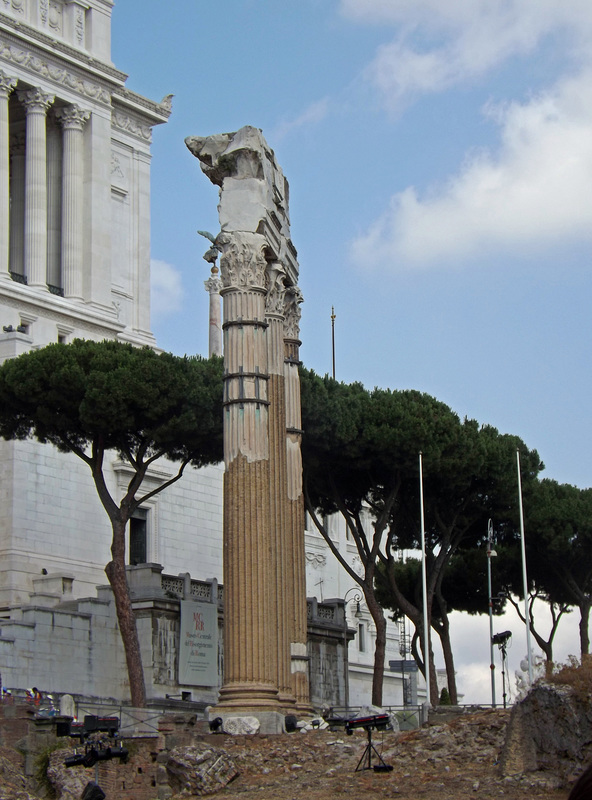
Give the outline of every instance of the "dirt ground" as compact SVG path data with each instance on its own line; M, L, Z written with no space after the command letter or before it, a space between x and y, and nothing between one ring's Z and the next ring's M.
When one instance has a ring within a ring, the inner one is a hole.
M346 797L395 798L402 800L461 800L478 797L511 800L567 800L569 787L558 788L561 781L549 773L534 773L518 777L503 777L498 759L506 720L499 715L460 721L454 725L407 733L373 732L373 745L392 771L376 772L372 769L355 770L367 746L367 733L358 730L348 737L344 732L313 731L306 734L296 733L279 737L254 737L249 741L230 741L225 737L224 748L237 764L241 774L220 793L219 797L241 795L262 800L342 800ZM372 766L380 763L376 754L372 753Z
M238 772L237 777L215 795L221 799L241 796L248 800L327 800L395 798L402 800L464 800L468 798L503 798L507 800L567 800L571 784L582 769L582 765L569 764L570 775L559 776L549 772L537 772L504 777L500 763L509 712L498 710L464 715L448 724L431 725L418 731L396 733L392 731L372 732L371 767L381 764L379 755L392 770L356 769L357 765L367 766L367 733L358 729L349 736L342 730L317 730L272 736L230 736L222 734L200 736L201 746L227 755ZM0 747L0 800L36 800L38 794L28 794L19 753ZM179 794L169 800L189 800L189 794Z

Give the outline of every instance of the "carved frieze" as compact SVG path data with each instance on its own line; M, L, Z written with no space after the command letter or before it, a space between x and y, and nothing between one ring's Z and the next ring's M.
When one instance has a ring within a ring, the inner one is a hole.
M121 165L121 161L118 155L112 152L111 159L111 178L117 178L121 180L125 178L124 172Z
M74 13L74 34L75 42L78 46L83 47L85 43L85 16L84 9L76 5Z
M137 120L121 112L114 112L112 115L112 123L114 127L125 132L130 133L141 138L150 143L152 135L151 127L141 123Z
M54 35L63 36L63 4L57 0L50 0L49 5L48 22L48 26L52 34Z
M327 562L326 556L320 553L306 552L306 563L314 569L319 569L325 566Z
M4 0L4 6L8 11L12 11L15 15L20 16L24 16L25 12L25 0Z
M265 237L259 234L240 232L228 233L224 232L218 235L216 242L221 248L222 253L220 261L220 265L223 289L233 288L265 290L267 264L264 253L266 245Z
M50 79L70 89L93 99L109 104L111 100L110 92L98 85L82 79L65 69L40 58L31 52L7 43L0 38L0 59L6 62L10 62L31 70L42 76Z

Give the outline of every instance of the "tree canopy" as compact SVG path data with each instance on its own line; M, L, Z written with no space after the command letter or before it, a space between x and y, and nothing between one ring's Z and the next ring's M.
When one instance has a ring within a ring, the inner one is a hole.
M134 511L145 501L179 479L188 463L198 466L222 461L222 362L220 358L179 357L114 341L75 340L70 344L53 344L4 362L0 368L0 435L6 439L34 438L43 443L50 443L63 452L72 452L89 466L100 499L109 517L112 528L112 559L104 570L113 589L119 625L125 650L133 705L145 706L145 688L136 626L125 574L125 528ZM132 467L132 474L122 497L113 496L109 491L104 472L107 451L114 451ZM153 462L164 457L178 464L177 474L151 490L142 493L142 484Z
M592 602L592 489L583 489L567 484L562 484L550 479L543 479L532 487L524 496L527 559L529 580L536 591L559 607L570 605L580 610L580 647L582 658L590 652L589 628L589 618ZM522 592L515 582L509 587L521 597Z
M372 704L381 705L386 637L386 623L383 610L376 598L374 582L378 563L386 564L390 558L395 528L391 523L401 496L401 488L417 470L419 450L423 450L434 471L458 441L460 421L448 406L425 394L415 391L365 390L361 384L347 385L303 369L301 373L302 398L304 487L306 507L317 528L343 567L362 590L376 629L376 641L372 695ZM362 565L362 570L357 572L335 545L324 526L323 515L338 511L344 519ZM373 519L368 525L368 513Z

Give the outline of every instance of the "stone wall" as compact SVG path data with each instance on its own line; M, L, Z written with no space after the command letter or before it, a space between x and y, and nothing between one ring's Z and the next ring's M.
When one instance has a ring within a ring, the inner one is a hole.
M313 597L308 604L308 637L310 696L311 703L315 708L332 707L344 707L347 703L347 675L348 671L346 643L353 637L353 632L347 626L342 601L329 600L320 605Z
M127 702L129 695L124 655L119 633L111 589L107 586L99 587L97 597L72 600L70 592L61 595L54 576L37 578L36 602L13 610L13 619L0 620L0 658L3 685L10 689L23 689L35 685L45 694L52 693L56 701L61 694L72 694L83 703L99 698L116 705ZM219 635L218 683L212 686L181 685L178 680L180 620L180 601L184 599L216 604L220 634L224 625L223 591L216 581L196 581L187 573L177 576L163 575L159 564L144 564L128 568L128 580L136 614L149 704L160 707L168 702L168 698L182 696L202 709L217 702L223 660L222 639ZM323 603L308 599L308 653L313 705L318 708L326 705L341 706L346 705L347 667L345 643L354 633L346 626L342 601L334 600Z

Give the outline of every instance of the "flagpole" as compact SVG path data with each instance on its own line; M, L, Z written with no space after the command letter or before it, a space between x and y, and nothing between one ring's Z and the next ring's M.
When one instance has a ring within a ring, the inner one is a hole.
M491 558L496 554L493 548L493 524L491 518L488 521L487 557L488 577L488 594L489 616L489 633L490 655L491 688L492 700L492 707L496 708L495 677L495 670L493 640L493 609L492 586L491 563Z
M334 380L336 376L335 367L335 322L336 316L334 312L334 306L332 306L331 318L332 336L332 376Z
M519 448L516 452L517 458L518 487L520 522L522 565L523 588L524 598L524 613L526 625L527 655L529 680L529 684L532 686L534 678L533 673L530 622L528 603L528 587L526 563L526 557L523 506L521 472Z
M426 702L429 707L431 705L430 684L430 644L427 599L427 582L426 559L425 532L424 507L422 453L420 450L419 457L419 474L420 480L419 484L420 494L420 514L421 536L422 562L422 580L423 602L424 642L424 655L426 686Z

